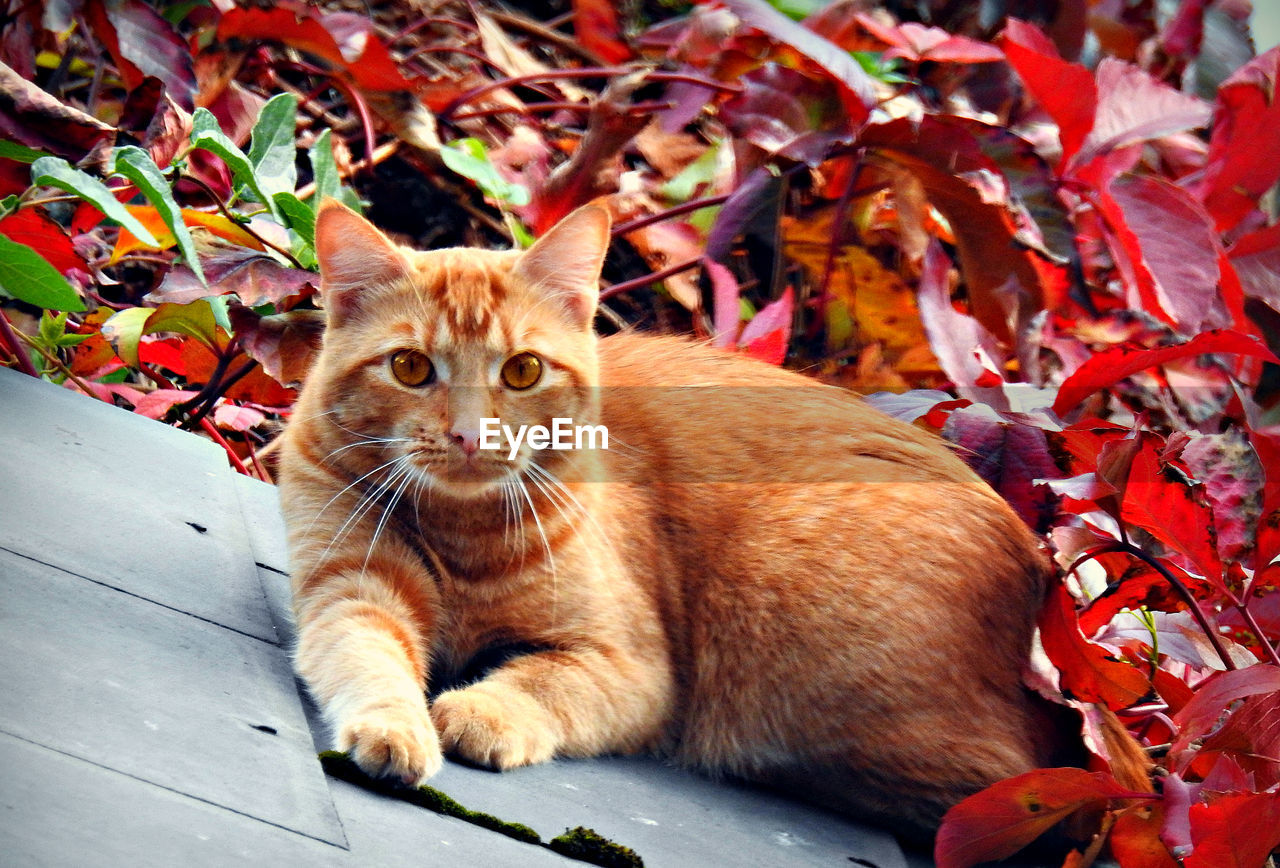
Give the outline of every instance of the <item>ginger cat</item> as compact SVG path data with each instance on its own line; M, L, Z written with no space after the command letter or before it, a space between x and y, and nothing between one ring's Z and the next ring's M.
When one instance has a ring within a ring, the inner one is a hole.
M1049 566L1034 537L1010 509L938 439L871 410L850 394L750 359L670 337L593 334L599 273L609 240L609 214L600 206L581 207L524 253L461 249L416 252L396 246L357 214L329 201L315 227L328 331L284 438L279 483L289 533L298 639L295 661L341 747L369 773L418 783L438 771L444 752L498 770L570 756L652 751L699 769L788 787L830 805L928 838L950 805L997 780L1047 764L1052 746L1044 717L1020 680ZM495 424L552 426L556 418L608 428L608 447L542 451L494 434Z

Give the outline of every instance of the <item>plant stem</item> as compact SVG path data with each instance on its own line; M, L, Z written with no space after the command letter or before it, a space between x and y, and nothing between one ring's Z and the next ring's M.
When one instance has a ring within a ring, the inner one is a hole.
M20 332L16 332L17 336L32 349L36 351L47 362L72 381L88 396L93 397L94 395L87 383L71 370L54 354L48 352L30 337Z
M611 233L615 237L626 234L664 220L702 209L721 205L730 197L726 195L719 195L692 200L657 213L643 216L614 226Z
M661 281L668 277L699 266L703 262L702 257L697 257L668 267L656 272L637 278L612 285L602 290L599 296L601 300L626 291Z
M1247 626L1254 634L1266 652L1269 660L1272 664L1280 666L1280 655L1263 632L1252 613L1247 607L1247 597L1245 602L1238 603L1236 607L1245 621Z
M1212 629L1199 604L1186 585L1162 564L1142 549L1127 542L1114 540L1087 551L1071 565L1067 572L1072 573L1085 562L1102 554L1114 552L1125 553L1137 558L1158 572L1181 596L1227 669L1234 671L1237 667L1222 644L1219 635Z
M238 472L246 476L253 476L236 454L223 436L217 430L211 421L206 418L201 420L201 424L205 432L217 443L223 448L230 462Z
M191 174L181 174L175 177L175 186L179 179L184 179L193 183L204 191L213 201L215 205L224 216L257 240L261 244L285 257L293 266L301 270L306 270L296 258L288 251L273 243L255 231L248 222L242 222L242 216L230 211L221 198L208 184L201 179Z

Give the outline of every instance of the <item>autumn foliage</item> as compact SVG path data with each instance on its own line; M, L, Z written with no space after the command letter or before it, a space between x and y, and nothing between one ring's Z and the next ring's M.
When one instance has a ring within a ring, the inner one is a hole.
M72 1L6 6L0 48L0 362L215 439L239 470L269 478L270 443L291 405L316 339L314 207L336 195L416 245L526 243L578 204L606 195L617 218L599 327L678 330L869 394L879 409L942 433L1048 542L1062 570L1040 620L1042 650L1027 681L1047 698L1076 710L1090 758L1086 769L1041 769L973 796L950 812L938 839L937 864L956 868L1010 855L1054 828L1076 844L1065 865L1084 865L1106 852L1124 868L1261 866L1280 844L1280 238L1275 190L1280 172L1280 50L1253 57L1237 4L1182 0L1167 21L1142 2L1115 19L1083 0L1029 4L1041 18L986 20L977 3L934 4L934 20L917 20L922 3L711 1L682 9L581 0L547 4L565 15L541 19L477 3L443 3L426 19L390 3L369 18L330 5Z

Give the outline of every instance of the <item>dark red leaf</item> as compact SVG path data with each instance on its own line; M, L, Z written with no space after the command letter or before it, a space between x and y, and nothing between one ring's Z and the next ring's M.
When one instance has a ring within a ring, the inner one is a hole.
M998 42L1012 66L1022 80L1028 91L1058 125L1062 150L1061 167L1077 153L1093 126L1098 94L1093 75L1083 66L1062 60L1051 42L1034 26L1015 18L1009 18Z
M1142 672L1130 664L1117 660L1105 649L1087 640L1079 630L1074 602L1064 586L1058 585L1053 589L1040 617L1042 640L1047 655L1061 673L1061 682L1063 693L1084 702L1099 702L1114 710L1132 706L1150 691L1150 683Z
M1280 161L1273 159L1271 149L1257 143L1280 141L1280 101L1277 97L1277 89L1280 85L1280 46L1257 57L1238 70L1219 87L1218 102L1203 183L1199 192L1209 212L1216 218L1218 231L1225 231L1235 226L1257 207L1258 199L1272 187L1280 176Z
M941 431L946 439L960 447L959 455L1010 504L1029 527L1044 531L1053 516L1053 496L1047 487L1035 484L1035 480L1056 477L1059 471L1050 454L1044 432L1039 428L1002 419L986 405L974 405L953 410Z
M1123 346L1114 347L1094 355L1062 383L1053 407L1054 412L1061 416L1078 405L1084 398L1140 371L1180 359L1206 354L1220 353L1242 355L1259 358L1276 363L1280 361L1264 344L1252 337L1229 330L1210 330L1180 344L1152 349Z
M1106 773L1090 773L1074 767L1037 770L1002 781L964 800L947 812L937 837L934 855L938 868L963 868L1008 857L1025 847L1061 820L1082 808L1104 808L1111 799L1132 795Z
M1206 495L1212 505L1220 555L1225 561L1242 561L1253 550L1259 506L1258 493L1265 490L1263 467L1241 428L1233 428L1223 433L1198 435L1189 440L1181 452L1181 458L1195 479L1204 483Z
M270 376L282 385L293 387L301 383L320 348L325 322L323 311L297 310L275 315L261 316L247 307L234 305L230 311L233 326L246 352L259 363Z
M1260 868L1273 850L1280 846L1280 792L1225 795L1206 805L1191 805L1190 813L1194 850L1183 862L1185 868Z
M878 102L873 81L867 72L848 53L818 34L789 19L763 0L723 0L723 4L743 22L791 48L830 77L837 86L850 123L854 128L865 121L873 105Z
M738 282L729 269L709 258L704 258L703 266L712 285L714 334L713 345L720 347L731 347L736 339L740 327L741 311Z
M195 110L196 81L190 49L165 18L141 0L90 0L85 6L84 12L96 35L111 53L131 90L141 85L144 77L153 77L164 83L167 95L187 112Z
M0 101L0 137L78 162L97 149L111 144L115 135L114 128L79 110L64 104L33 83L24 79L0 63L0 92L5 96ZM29 170L22 168L29 184Z
M268 303L279 305L294 296L304 296L312 292L318 276L311 272L281 265L269 256L247 248L225 248L215 255L201 260L208 286L201 284L190 270L183 267L173 268L166 276L157 289L146 296L146 300L157 304L165 302L188 303L213 294L235 293L244 304L253 307Z

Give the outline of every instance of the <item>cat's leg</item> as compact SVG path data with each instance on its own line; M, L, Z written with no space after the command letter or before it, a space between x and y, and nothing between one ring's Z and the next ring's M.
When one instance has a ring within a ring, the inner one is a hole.
M643 593L609 552L594 549L576 563L567 545L558 552L559 578L511 598L511 612L499 615L505 624L526 624L527 634L542 649L509 659L477 683L440 694L432 703L432 715L444 750L476 763L500 769L541 762L556 755L591 756L607 753L631 753L657 746L669 728L675 684L669 639L650 595Z
M423 641L410 609L381 577L368 574L377 570L354 568L327 577L322 597L301 609L295 665L320 707L339 750L348 751L359 766L370 775L395 778L411 785L423 781L439 770L443 758L425 701L426 654Z
M616 648L579 648L532 653L510 661L476 684L443 693L432 703L431 713L444 750L490 768L503 769L542 762L556 755L591 756L612 753L631 753L656 746L669 713L672 686L670 672L664 661L645 664Z
M440 770L442 753L429 715L425 695L432 612L437 611L433 582L419 558L388 528L367 527L358 519L347 526L338 520L357 514L360 504L346 495L330 498L319 484L306 487L289 485L284 507L291 514L291 562L297 635L295 669L303 678L329 726L338 750L349 751L358 765L369 774L416 784Z

